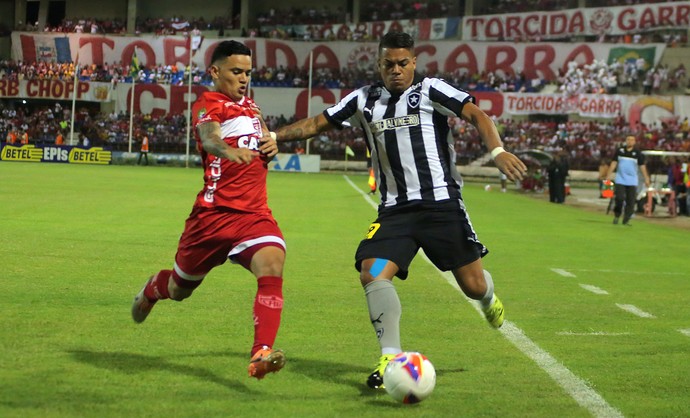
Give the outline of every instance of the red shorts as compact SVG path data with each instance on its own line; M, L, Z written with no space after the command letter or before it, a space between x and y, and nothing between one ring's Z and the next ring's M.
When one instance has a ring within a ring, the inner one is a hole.
M282 234L275 220L270 212L263 214L236 212L202 208L195 207L186 221L184 230L180 239L175 260L175 270L179 276L186 280L199 281L213 268L224 263L228 258L248 268L251 257L258 249L268 245L276 246L285 250L286 246Z

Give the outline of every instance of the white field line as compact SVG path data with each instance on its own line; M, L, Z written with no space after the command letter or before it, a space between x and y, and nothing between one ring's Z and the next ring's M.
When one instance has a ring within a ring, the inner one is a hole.
M684 335L690 337L690 328L686 329L679 329L678 331Z
M563 269L555 268L551 268L552 271L564 277L570 277L574 278L577 276L572 273Z
M558 335L571 336L614 336L631 335L627 332L617 333L612 333L600 331L592 332L581 332L565 331L555 333Z
M690 275L688 272L659 272L629 271L620 270L604 269L586 269L572 268L571 271L586 272L612 273L626 275L633 274L637 274L653 276L662 275L675 275L686 276Z
M601 295L606 295L609 293L608 292L596 286L584 284L579 284L580 287L593 293Z
M352 182L350 178L346 175L344 175L344 178L350 185L353 188L362 195L367 202L375 209L378 209L378 203L377 203L372 199L370 194L364 192Z
M620 304L616 303L616 306L623 310L631 313L639 317L646 318L657 318L652 314L644 311L631 304Z
M505 321L499 332L524 354L531 359L574 399L579 405L589 411L593 416L605 418L623 417L622 413L607 403L605 399L589 386L586 382L575 375L567 368L526 336L522 330L509 321ZM361 190L345 174L344 179L356 190L376 209L377 205L369 196ZM451 272L439 272L446 280L446 281L464 296L456 282ZM483 316L481 309L476 302L471 302L479 314ZM426 256L422 253L425 259L430 262Z

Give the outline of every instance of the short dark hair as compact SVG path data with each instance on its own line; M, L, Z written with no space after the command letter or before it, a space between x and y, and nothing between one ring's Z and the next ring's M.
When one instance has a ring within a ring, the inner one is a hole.
M386 33L380 40L378 51L381 55L382 49L387 48L403 48L412 51L414 47L414 40L411 35L403 32L397 32L394 31Z
M212 55L211 63L215 63L216 61L224 59L232 55L246 55L251 56L251 50L245 45L237 41L231 40L227 40L221 42L216 46Z

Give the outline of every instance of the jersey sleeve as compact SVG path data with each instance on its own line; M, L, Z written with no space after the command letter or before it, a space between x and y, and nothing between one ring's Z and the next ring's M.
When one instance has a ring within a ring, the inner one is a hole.
M476 103L475 98L467 92L452 86L443 80L435 78L429 78L424 81L429 82L429 98L434 108L443 115L450 116L461 116L462 110L465 104L469 102Z
M358 108L359 99L364 94L363 89L359 89L352 92L345 97L338 103L326 109L323 113L327 120L333 125L339 128L349 127L352 126L354 121L352 119L356 117Z
M196 102L193 109L193 128L196 129L200 125L204 123L213 121L215 122L222 123L221 110L222 112L222 103L218 101L210 101L205 98Z

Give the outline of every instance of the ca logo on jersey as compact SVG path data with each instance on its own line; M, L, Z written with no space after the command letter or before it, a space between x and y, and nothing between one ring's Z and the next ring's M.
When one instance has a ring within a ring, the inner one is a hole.
M421 101L421 97L420 93L416 92L411 92L407 97L407 103L410 108L418 108Z
M247 149L258 151L260 144L259 140L256 136L252 135L247 135L238 138L237 142L238 148L249 148Z

